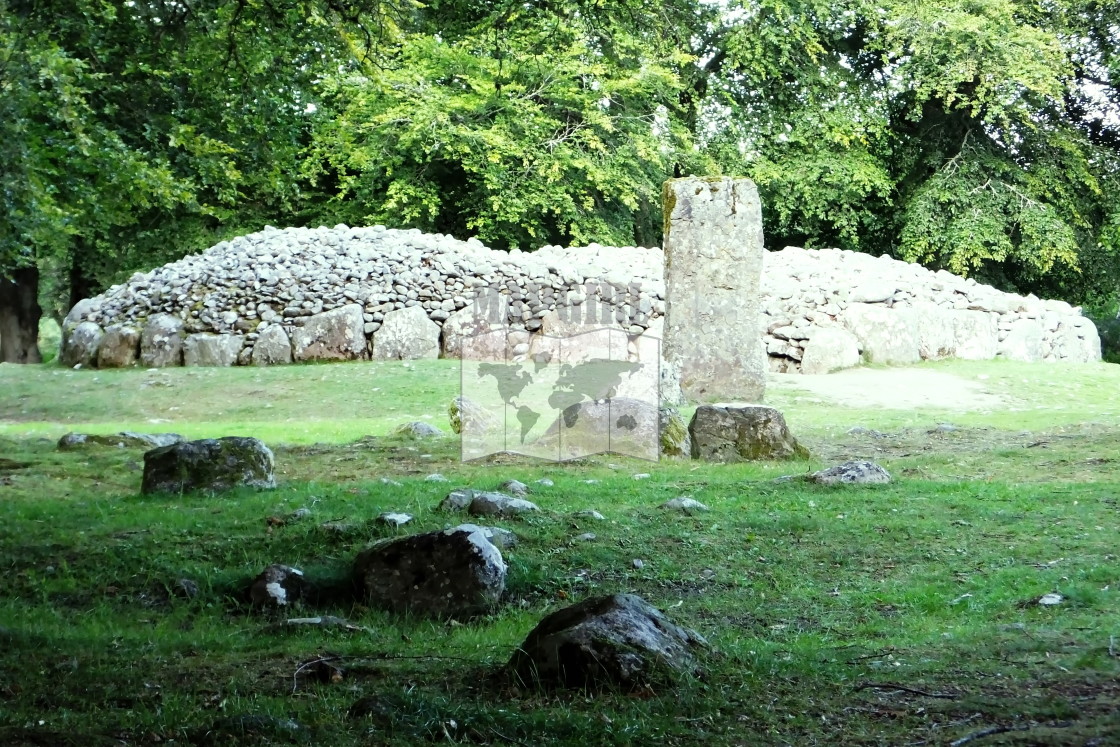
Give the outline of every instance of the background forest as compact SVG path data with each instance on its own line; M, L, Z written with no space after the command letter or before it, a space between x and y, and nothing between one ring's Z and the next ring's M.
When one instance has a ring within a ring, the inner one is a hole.
M689 0L357 1L332 0L0 1L0 361L34 361L39 303L57 319L72 303L128 276L265 225L382 224L479 238L497 248L534 249L545 244L657 245L661 238L660 184L673 175L728 173L753 178L762 192L768 248L831 246L894 256L975 277L1004 289L1085 304L1095 314L1115 313L1120 277L1120 7L1111 0Z

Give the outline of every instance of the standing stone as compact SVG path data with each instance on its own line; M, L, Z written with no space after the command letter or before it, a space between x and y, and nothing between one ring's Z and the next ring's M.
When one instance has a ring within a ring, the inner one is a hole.
M440 350L439 336L440 332L438 325L431 321L422 307L413 306L386 313L381 328L373 335L372 356L374 360L406 360L438 358Z
M239 335L220 335L209 333L188 334L183 346L184 366L208 366L223 367L235 365L243 344L243 337Z
M367 346L364 330L363 306L356 304L349 304L338 308L308 317L304 325L293 330L291 335L293 359L297 361L353 360L365 357Z
M750 180L725 178L689 178L666 181L663 191L665 223L665 274L666 320L663 353L666 362L679 370L682 394L687 398L701 400L724 399L762 401L768 360L757 332L760 307L760 285L763 256L761 205L756 186Z
M170 366L179 366L183 364L183 322L179 317L169 314L161 313L150 316L141 334L140 345L140 364L147 368L154 368Z
M119 368L132 366L136 363L140 339L140 330L130 325L115 324L109 326L105 331L98 348L97 363L98 368Z
M292 362L292 346L288 335L280 325L274 324L265 328L260 334L253 349L251 360L251 364L255 366L263 366L283 364L288 364Z
M78 324L70 329L63 342L61 357L63 365L71 367L77 365L88 367L94 363L104 332L98 324L86 321Z

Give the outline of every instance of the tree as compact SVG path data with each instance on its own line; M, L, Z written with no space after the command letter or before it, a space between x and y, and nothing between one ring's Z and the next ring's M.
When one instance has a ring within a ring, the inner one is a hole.
M663 23L637 3L619 3L606 13L598 3L436 3L401 26L399 38L358 65L324 82L307 174L330 196L333 215L348 222L383 222L464 236L475 235L494 246L535 248L543 244L597 241L626 244L659 239L659 187L679 161L699 161L677 116L678 69L691 61L687 54L671 50L655 30Z
M171 2L103 3L98 0L58 0L32 3L0 1L0 69L4 70L0 145L5 199L0 224L0 271L21 303L0 305L0 328L21 330L3 335L25 351L15 355L4 342L3 360L33 360L38 308L22 302L35 297L40 271L62 274L51 285L69 289L69 298L57 300L60 312L80 297L93 294L138 268L164 262L265 222L286 220L303 209L298 164L305 145L307 94L317 76L344 55L338 28L362 21L372 44L383 5L334 0L289 4L236 0Z
M1120 32L1115 5L1082 0L1042 4L1021 0L956 0L935 4L912 0L822 2L818 0L747 0L735 4L696 55L706 60L708 98L697 131L725 170L743 170L760 184L771 247L791 243L885 252L995 283L1010 290L1045 290L1081 302L1116 294L1115 189L1116 38Z

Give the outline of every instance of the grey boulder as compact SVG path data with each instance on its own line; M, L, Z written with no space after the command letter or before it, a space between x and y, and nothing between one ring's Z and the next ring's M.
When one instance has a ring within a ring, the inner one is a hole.
M302 326L294 328L291 334L292 353L294 361L354 360L364 358L367 350L364 326L363 307L358 304L349 304L344 306L308 317Z
M658 610L639 597L625 593L591 598L548 615L532 631L513 655L508 666L524 684L581 688L616 687L636 689L646 684L684 673L696 673L698 667L693 653L707 645L703 637L694 631L674 625Z
M226 367L235 365L243 345L244 338L240 335L234 335L203 333L187 335L183 345L183 360L185 366L201 366Z
M394 432L396 435L415 439L426 439L444 436L445 434L441 429L428 423L420 421L414 421L402 425L396 428Z
M61 437L57 445L60 450L71 450L95 447L126 448L141 448L149 450L184 442L182 435L171 433L149 434L126 431L120 433L104 435L96 434L69 433Z
M826 485L849 484L886 484L892 481L891 475L883 468L874 462L863 460L845 462L839 465L815 472L810 475L810 480L817 483Z
M120 324L114 324L106 328L99 344L97 355L97 368L122 368L134 365L137 360L141 334L139 329L130 325Z
M169 314L161 313L150 316L142 331L140 341L140 364L147 368L178 366L183 365L183 337L184 323L179 317Z
M64 329L64 336L60 358L63 365L70 367L77 365L88 367L96 361L98 351L104 332L98 324L86 321L71 327L68 323Z
M354 569L356 580L370 604L395 613L440 618L469 617L486 613L497 605L505 588L506 566L500 551L482 532L455 528L382 541L361 552L356 559Z
M774 408L762 405L725 403L699 406L695 412L689 427L692 444L692 458L710 461L727 462L758 460L808 458L809 452L791 434L781 412Z
M292 347L290 338L281 325L277 324L271 324L260 332L252 351L251 364L255 366L281 365L292 363Z
M439 509L445 511L466 511L473 516L508 517L528 512L540 511L539 506L527 500L511 496L504 493L492 491L477 491L470 489L457 489L448 494L439 505Z
M274 564L269 566L251 582L248 592L251 603L256 606L271 608L284 607L294 603L304 596L308 588L308 584L301 570L282 564Z
M440 347L439 339L440 327L430 319L422 307L412 306L386 313L380 328L373 334L371 346L373 360L397 360L434 359L439 357Z
M151 450L144 454L144 470L141 490L142 494L202 491L219 492L242 486L275 488L273 452L258 439L243 437L225 437L218 439L206 439L179 443Z

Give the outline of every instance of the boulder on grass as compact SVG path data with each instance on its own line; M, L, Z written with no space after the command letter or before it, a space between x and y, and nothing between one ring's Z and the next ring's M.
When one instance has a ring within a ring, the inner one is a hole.
M437 427L421 421L413 421L399 426L394 430L394 434L405 438L418 439L427 439L441 437L445 435L443 431Z
M791 434L780 411L771 407L752 404L724 404L700 405L695 412L689 427L692 444L692 458L710 461L727 462L780 459L806 459L810 453Z
M288 606L302 598L307 591L308 585L301 570L282 564L274 564L269 566L251 582L248 591L251 603L257 607L276 608Z
M635 595L619 594L591 598L548 615L531 632L509 661L509 668L524 684L583 688L616 687L630 690L684 673L695 673L698 667L693 652L706 646L704 638L694 631L674 625L659 611Z
M563 409L561 415L534 444L536 448L556 451L560 461L586 457L598 453L612 453L656 461L660 450L660 435L659 431L660 413L657 403L644 400L618 397L593 401L587 400L569 405Z
M477 491L467 488L453 490L441 502L437 508L442 511L466 511L473 516L510 517L523 513L540 511L539 506L527 500L496 491Z
M859 461L850 461L810 474L810 480L825 485L850 484L886 484L892 482L891 474L875 462L861 460Z
M369 603L392 612L445 619L475 616L489 611L497 605L505 588L506 567L500 551L482 532L456 528L382 541L361 552L355 560L355 577Z
M69 433L61 437L57 445L59 450L74 450L94 447L127 448L141 448L149 450L184 442L182 435L171 433L149 434L126 431L120 433L104 435L98 434Z
M502 426L497 414L488 410L472 400L465 397L457 397L449 404L448 411L451 430L456 434L486 435L499 430Z
M179 443L151 450L144 454L144 470L141 490L142 494L204 491L219 492L242 486L265 488L275 488L273 452L258 439L242 437L226 437L218 439L206 439Z

